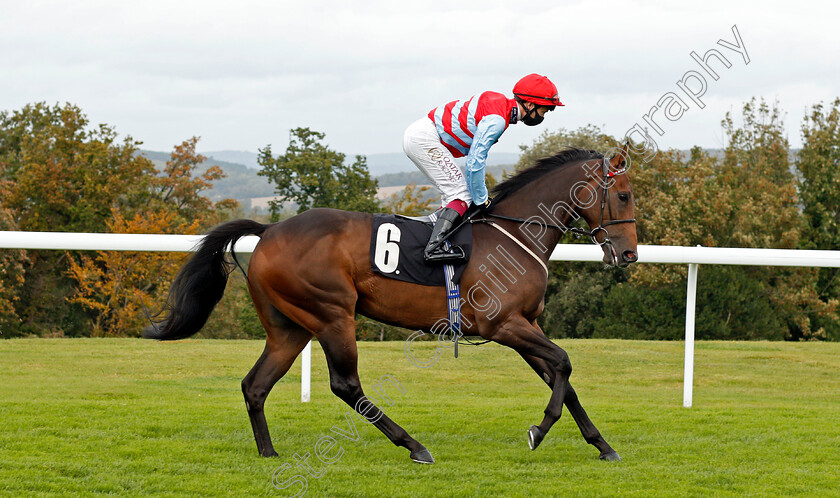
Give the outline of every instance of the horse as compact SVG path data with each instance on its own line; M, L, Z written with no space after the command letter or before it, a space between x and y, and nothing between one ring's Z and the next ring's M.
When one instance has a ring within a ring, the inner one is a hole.
M247 282L252 300L267 336L264 350L241 384L258 451L264 457L276 456L264 412L265 400L275 383L284 375L313 336L320 342L327 360L331 392L374 424L390 441L409 450L411 461L434 464L432 453L374 405L360 408L366 398L359 379L355 323L357 313L381 322L413 330L428 331L448 316L446 288L424 286L383 277L371 269L372 215L318 207L271 225L244 219L223 223L208 233L172 282L164 319L144 331L144 337L161 340L180 340L199 332L223 294L229 274L236 266L225 257L228 250L238 266L233 248L237 240L249 234L261 237L248 263ZM564 232L571 230L590 237L603 249L605 265L626 266L637 260L633 192L624 166L629 160L626 145L609 159L594 151L570 148L542 160L492 188L492 207L471 213L473 250L459 283L469 298L461 305L462 334L479 337L514 349L552 390L542 422L529 428L526 439L531 450L537 448L566 405L587 443L596 447L602 460L621 460L618 454L605 440L583 409L569 380L572 368L568 353L546 337L536 320L543 311L550 253ZM494 276L487 270L489 262L500 263ZM581 217L591 230L572 226ZM497 294L492 314L486 302ZM506 274L509 286L499 279Z

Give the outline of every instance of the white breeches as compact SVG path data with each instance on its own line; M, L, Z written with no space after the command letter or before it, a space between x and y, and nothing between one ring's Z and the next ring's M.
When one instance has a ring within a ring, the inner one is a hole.
M403 148L406 154L414 163L431 181L442 197L442 205L445 206L453 200L460 199L469 205L472 201L464 174L456 163L453 155L441 142L434 124L428 117L423 117L409 126L404 135Z

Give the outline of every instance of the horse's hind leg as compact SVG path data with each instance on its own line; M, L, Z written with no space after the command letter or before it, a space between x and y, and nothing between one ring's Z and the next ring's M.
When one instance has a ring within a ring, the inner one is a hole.
M312 337L310 333L275 310L271 310L265 314L260 313L262 321L267 333L266 345L262 354L250 371L242 381L242 390L257 446L261 456L278 456L273 447L264 412L265 400L275 383L284 376L307 343Z
M619 456L605 440L591 421L580 403L577 395L572 386L568 383L564 400L565 404L579 428L585 440L590 444L596 447L600 453L599 458L603 460L620 460ZM522 354L523 358L546 383L549 387L553 386L554 380L554 373L549 367L547 362L539 358L531 356L526 354Z
M352 317L328 327L318 338L325 352L330 374L330 384L332 392L380 430L395 445L404 447L410 450L410 457L414 462L430 464L435 462L433 457L425 447L413 438L401 427L384 414L363 392L357 370L358 358L354 324Z

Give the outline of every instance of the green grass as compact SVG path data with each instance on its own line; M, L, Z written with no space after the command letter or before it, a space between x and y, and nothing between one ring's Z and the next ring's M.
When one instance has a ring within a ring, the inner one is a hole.
M347 407L330 393L325 362L317 344L313 353L313 402L300 404L299 364L275 387L267 403L267 416L279 458L258 458L239 385L263 348L262 341L189 341L165 343L126 339L33 340L0 340L0 492L6 495L55 494L290 496L294 487L279 491L271 485L272 472L285 463L295 466L294 454L312 453L309 462L324 475L316 479L297 466L280 474L281 481L300 473L307 476L309 496L429 496L792 495L837 496L840 460L840 343L701 342L697 344L694 408L682 408L683 343L594 340L562 341L574 364L573 383L596 426L625 460L615 463L598 461L598 451L585 443L567 412L534 453L528 450L525 431L540 420L550 392L515 353L499 346L463 347L457 361L447 348L436 365L421 370L406 359L402 343L360 343L362 385L371 386L386 373L398 379L406 391L388 390L395 403L384 411L431 450L438 463L427 467L410 462L406 449L395 447L373 427L356 419L359 441L347 441L329 431L333 425L346 428ZM316 441L327 435L337 436L343 452L337 462L323 466L314 456ZM414 343L419 358L430 358L435 343Z

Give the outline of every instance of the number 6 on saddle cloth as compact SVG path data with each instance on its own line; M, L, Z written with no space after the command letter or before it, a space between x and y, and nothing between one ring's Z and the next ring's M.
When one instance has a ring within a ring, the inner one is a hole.
M455 358L459 355L458 341L461 336L461 317L460 313L461 299L459 282L468 262L472 247L472 224L464 223L452 233L444 244L445 249L453 245L460 247L465 257L463 261L457 264L431 265L425 261L423 254L437 216L433 214L426 218L410 218L398 215L374 214L372 222L371 251L371 266L374 272L386 277L427 286L445 286L448 309L448 328L453 338Z
M448 282L440 265L429 265L424 260L423 251L429 239L433 226L430 221L420 221L426 218L411 218L399 215L381 214L373 214L370 252L372 270L383 276L407 282L428 286L445 286ZM465 223L448 239L450 244L459 246L463 249L468 262L472 247L472 224ZM458 284L468 263L464 262L453 266L452 284Z

